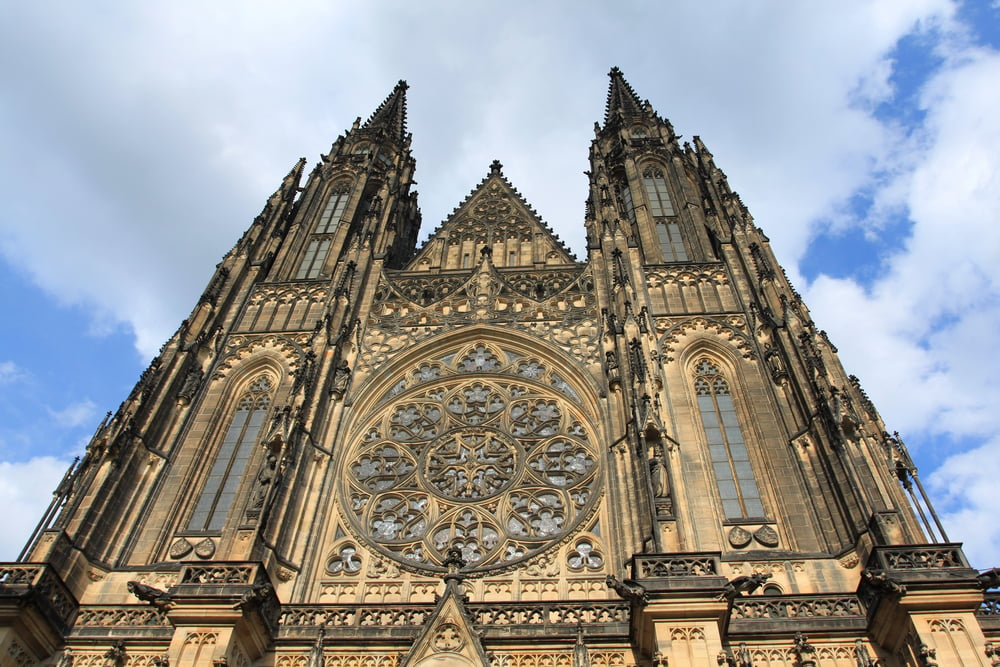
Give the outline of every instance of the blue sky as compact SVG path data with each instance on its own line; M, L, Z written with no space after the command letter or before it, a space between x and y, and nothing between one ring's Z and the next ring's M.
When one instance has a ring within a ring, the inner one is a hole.
M767 235L821 328L827 329L848 371L859 376L890 428L902 432L954 540L962 540L978 568L1000 564L1000 528L993 517L993 480L1000 476L997 339L1000 322L1000 12L997 1L886 0L795 3L780 2L621 3L614 12L595 2L512 3L504 12L474 3L373 3L301 2L279 7L264 2L78 3L42 0L9 8L0 32L0 136L0 290L6 315L0 327L0 500L14 518L0 540L0 559L14 558L62 473L106 412L117 407L151 357L191 308L215 266L299 155L314 161L357 116L369 114L399 78L406 78L425 234L435 227L500 158L510 179L579 256L583 256L584 171L593 122L602 118L608 68L618 64L636 89L685 137L701 135Z

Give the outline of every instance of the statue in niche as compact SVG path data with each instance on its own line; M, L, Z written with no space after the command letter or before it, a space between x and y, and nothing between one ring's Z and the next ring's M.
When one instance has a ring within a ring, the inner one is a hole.
M620 384L620 373L618 361L614 351L606 351L606 361L607 373L609 381L609 385L613 387Z
M346 392L352 373L350 366L346 360L341 360L334 372L333 386L331 392L335 399L339 399L343 397Z
M654 497L659 498L668 498L670 494L669 479L666 463L663 457L659 447L655 447L652 456L649 460L649 467Z
M186 405L190 403L201 384L203 377L202 369L198 366L193 366L187 373L185 377L181 388L177 395L178 401L181 405Z
M248 508L247 514L252 518L257 518L260 512L263 508L270 489L274 482L277 475L278 459L276 454L270 453L257 476L254 494Z

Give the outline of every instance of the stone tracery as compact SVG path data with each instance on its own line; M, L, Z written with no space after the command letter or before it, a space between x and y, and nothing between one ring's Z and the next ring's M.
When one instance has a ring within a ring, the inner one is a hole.
M441 571L449 548L459 547L471 571L489 571L533 557L572 533L592 511L599 495L600 463L590 427L576 402L580 395L540 359L500 348L496 344L477 342L407 372L407 383L390 382L372 416L360 424L345 467L347 473L341 484L343 502L357 535L382 553L414 569Z

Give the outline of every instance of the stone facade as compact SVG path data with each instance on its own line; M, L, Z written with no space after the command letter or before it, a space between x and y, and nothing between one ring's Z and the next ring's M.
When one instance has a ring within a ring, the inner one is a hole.
M979 577L938 525L901 440L888 429L784 275L765 238L699 138L681 145L671 126L613 70L603 124L595 126L586 214L587 258L578 262L505 177L498 162L422 246L402 81L365 123L355 122L307 176L305 159L298 162L215 273L199 302L117 411L98 428L83 459L68 474L20 562L0 565L0 665L359 667L395 666L974 665L1000 664L990 639L1000 634L989 574Z

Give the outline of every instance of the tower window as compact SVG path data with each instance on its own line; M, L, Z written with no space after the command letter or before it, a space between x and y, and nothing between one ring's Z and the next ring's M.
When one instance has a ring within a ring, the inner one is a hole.
M707 359L702 359L697 363L694 387L696 392L698 406L724 513L727 518L764 517L764 510L728 384L718 368Z
M330 239L323 237L314 237L310 241L295 279L314 279L319 278L324 263L330 247Z
M295 277L297 279L319 279L331 245L331 234L335 231L345 211L349 197L349 191L347 187L341 186L331 192L325 204L307 245L306 251Z
M658 238L663 255L664 261L669 262L686 261L688 258L681 234L680 226L676 221L670 220L657 220L655 225Z
M216 531L221 529L234 502L236 494L264 422L269 405L271 384L267 376L260 376L240 399L231 422L226 432L188 526L190 530L203 531Z
M651 212L654 217L671 217L676 215L672 203L663 173L659 168L648 168L643 175L644 184L651 208Z
M508 254L508 266L514 266L516 263L516 251L510 250Z
M313 234L325 234L330 233L335 230L336 225L340 220L346 208L349 196L349 192L345 189L331 192Z
M643 174L643 182L650 205L650 212L654 219L655 227L664 262L688 261L688 257L682 235L680 225L674 218L676 214L669 193L663 173L659 168L649 167Z
M630 187L626 184L618 187L617 190L623 212L629 222L636 223L634 204Z

